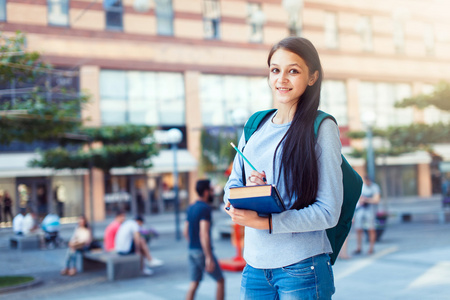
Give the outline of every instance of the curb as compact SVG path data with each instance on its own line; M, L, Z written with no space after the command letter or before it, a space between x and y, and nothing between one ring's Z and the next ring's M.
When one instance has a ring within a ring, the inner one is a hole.
M40 278L36 277L31 281L26 283L25 283L8 287L0 288L0 294L12 292L13 291L25 289L33 287L43 283L43 282Z

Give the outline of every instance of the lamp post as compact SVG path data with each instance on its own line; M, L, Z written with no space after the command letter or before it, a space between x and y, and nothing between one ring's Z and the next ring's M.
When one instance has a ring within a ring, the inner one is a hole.
M167 139L170 144L173 151L173 167L174 187L175 199L174 197L175 215L176 236L176 240L180 240L181 238L179 208L178 180L177 152L178 147L178 143L182 142L183 134L178 128L173 128L167 131Z
M375 180L375 160L373 144L373 128L375 124L376 120L376 114L371 111L369 111L364 113L361 117L362 117L362 123L364 124L366 128L367 146L367 172L370 179L373 183Z

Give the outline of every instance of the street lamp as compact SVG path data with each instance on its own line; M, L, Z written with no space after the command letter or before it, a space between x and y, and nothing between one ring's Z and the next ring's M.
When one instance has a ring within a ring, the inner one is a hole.
M376 120L376 116L374 112L370 111L364 112L361 117L362 121L366 128L367 146L367 172L369 177L372 182L375 182L375 161L373 143L373 128L375 124Z
M304 5L303 0L283 0L282 3L283 7L288 13L288 26L290 35L297 36L301 36L302 28L302 24L301 15L303 8Z
M179 206L178 182L178 176L177 157L177 153L178 143L182 142L183 134L178 128L173 128L167 131L167 140L171 145L173 152L174 157L173 160L173 169L175 200L174 198L175 213L176 237L177 241L181 239L180 229Z

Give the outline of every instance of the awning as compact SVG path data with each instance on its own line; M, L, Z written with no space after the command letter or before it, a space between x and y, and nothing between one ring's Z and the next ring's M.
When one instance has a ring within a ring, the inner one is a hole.
M88 174L88 169L79 169L73 170L69 169L57 170L46 168L33 168L28 166L29 161L40 157L36 151L35 153L4 153L0 154L0 178L31 177L63 176L78 175L83 175ZM153 165L148 171L150 173L168 173L173 172L174 169L173 150L162 150L158 155L151 158ZM189 172L197 169L198 162L190 153L188 150L180 149L177 152L177 166L178 172ZM114 168L111 170L111 174L116 175L129 175L142 173L142 170L131 167L125 168Z

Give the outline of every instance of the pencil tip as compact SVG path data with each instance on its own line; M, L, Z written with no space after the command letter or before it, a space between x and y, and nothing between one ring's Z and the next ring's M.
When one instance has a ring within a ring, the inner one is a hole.
M230 142L231 146L234 147L236 146L232 143L234 142Z

